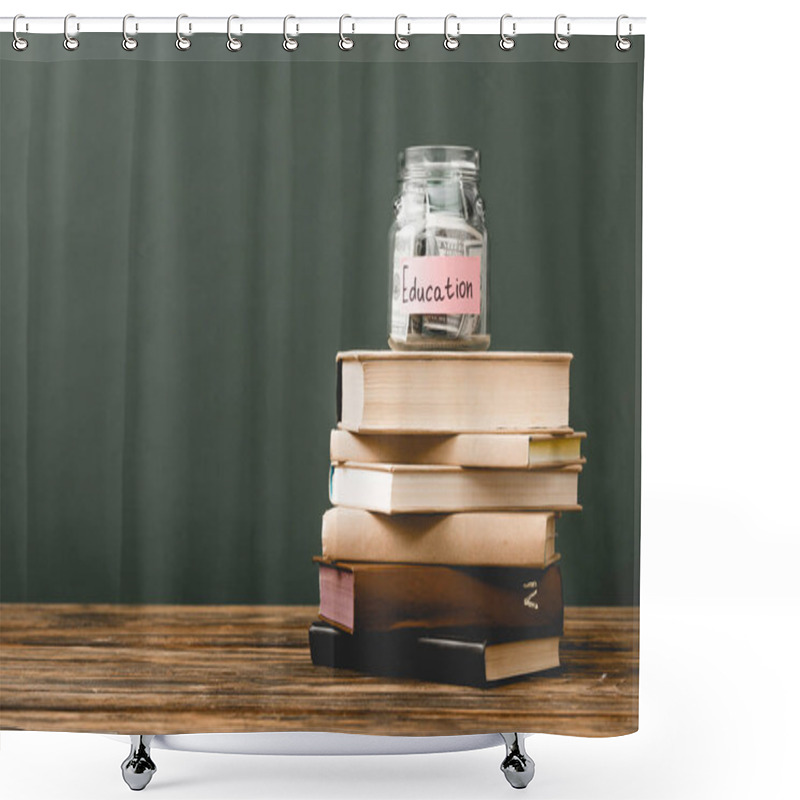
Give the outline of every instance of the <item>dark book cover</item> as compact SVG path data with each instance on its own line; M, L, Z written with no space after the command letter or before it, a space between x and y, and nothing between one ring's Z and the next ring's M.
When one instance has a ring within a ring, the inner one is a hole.
M384 631L421 628L517 629L517 638L536 637L542 629L561 629L563 625L563 599L560 567L557 562L544 569L523 567L475 567L320 561L320 618L349 632Z
M482 631L454 630L447 633L406 630L398 632L352 635L324 622L314 622L309 629L309 640L312 662L318 666L354 670L376 676L413 679L442 683L487 688L518 680L542 669L550 669L558 666L558 643L551 638L561 636L562 626L556 625L541 632L542 636L531 643L542 642L551 660L543 663L539 653L532 662L529 653L517 658L518 666L511 670L514 674L495 680L486 679L492 668L486 659L492 646L514 643L515 631L493 631L487 636ZM530 642L521 641L523 647ZM552 661L552 650L556 657Z

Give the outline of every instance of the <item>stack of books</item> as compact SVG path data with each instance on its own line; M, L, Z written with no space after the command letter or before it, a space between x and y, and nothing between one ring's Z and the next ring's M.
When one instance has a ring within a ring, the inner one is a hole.
M337 427L331 434L330 498L334 507L325 512L322 525L322 554L319 558L320 618L308 631L313 663L374 674L476 686L489 686L559 666L559 638L563 632L563 594L555 527L560 512L578 510L578 478L582 468L581 441L585 435L569 428L569 353L400 353L388 351L355 351L338 354Z

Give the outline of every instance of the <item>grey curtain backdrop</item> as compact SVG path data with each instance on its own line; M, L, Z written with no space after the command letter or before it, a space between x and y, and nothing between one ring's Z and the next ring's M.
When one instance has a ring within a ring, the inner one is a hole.
M335 351L386 347L387 245L399 150L415 144L464 144L480 148L490 242L490 325L493 349L573 351L571 422L589 433L580 492L585 511L562 518L559 528L567 604L638 603L642 36L626 54L616 51L613 37L575 37L566 52L556 52L550 36L520 37L514 51L502 52L495 36L464 37L458 51L445 52L439 36L413 37L410 50L397 53L390 37L357 36L355 49L343 54L332 36L304 36L296 53L285 53L279 36L245 36L241 52L229 53L220 35L195 35L190 51L177 52L173 35L143 35L136 51L124 52L118 34L85 35L77 52L65 52L60 36L30 35L26 53L0 46L2 181L2 600L313 604L318 598L313 555L319 551L320 520L327 501L328 436L335 419Z

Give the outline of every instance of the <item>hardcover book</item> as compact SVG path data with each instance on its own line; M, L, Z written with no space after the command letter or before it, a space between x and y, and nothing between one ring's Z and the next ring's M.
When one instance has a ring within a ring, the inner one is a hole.
M413 632L398 634L371 634L352 636L322 622L315 622L309 628L309 640L312 662L319 666L352 669L370 674L391 677L400 677L485 688L507 681L559 666L559 640L557 636L507 641L467 634L449 635Z
M504 470L425 465L365 464L349 463L331 466L330 485L330 499L333 504L391 514L400 513L428 513L489 510L579 510L577 491L580 465L544 470Z
M557 560L555 544L556 536L555 512L472 512L445 514L404 514L388 515L340 506L326 510L322 523L322 555L326 560L493 566L532 567L543 568Z
M569 413L569 371L572 355L568 353L482 352L427 352L351 351L338 354L337 412L341 428L356 432L433 432L446 433L514 431L529 432L533 429L567 429Z
M536 469L584 463L581 453L581 442L586 433L569 431L559 432L437 435L433 434L357 434L341 429L333 429L330 440L330 458L332 462L388 463L401 464L433 464L469 467Z
M521 638L532 638L544 635L559 635L563 628L563 602L561 572L557 562L544 569L507 567L466 567L345 562L330 563L319 560L320 618L348 632L400 630L406 628L427 628L444 629L469 628L485 632L495 628L517 629Z

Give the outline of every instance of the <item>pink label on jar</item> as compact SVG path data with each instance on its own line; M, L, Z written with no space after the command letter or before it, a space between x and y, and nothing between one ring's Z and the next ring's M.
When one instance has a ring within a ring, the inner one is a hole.
M395 290L395 302L402 313L413 314L479 314L481 309L480 294L481 256L417 256L403 258L400 263L399 286Z

